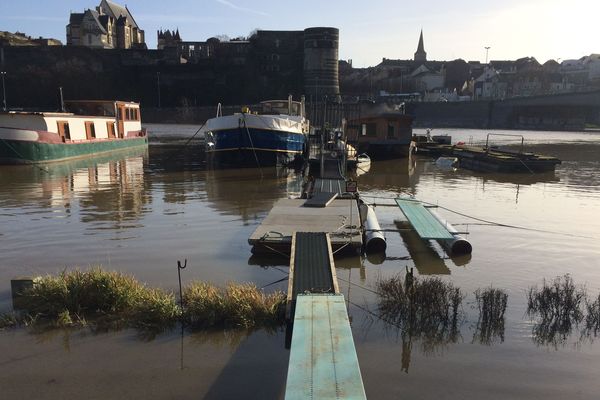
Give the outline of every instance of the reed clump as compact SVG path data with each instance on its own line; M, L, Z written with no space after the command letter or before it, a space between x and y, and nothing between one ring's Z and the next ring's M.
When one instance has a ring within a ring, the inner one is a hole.
M261 326L277 325L283 323L284 317L285 295L279 291L267 295L253 284L246 283L242 284L229 283L224 290L203 282L194 282L185 288L183 295L184 313L184 321L193 328L217 327L232 327L251 328Z
M490 287L485 289L478 289L474 292L477 305L479 312L479 317L474 336L474 341L476 340L483 344L490 345L498 338L502 343L504 340L504 333L505 319L504 317L507 305L508 295L504 290Z
M459 288L455 287L451 282L446 282L437 277L427 278L419 278L407 273L404 281L400 275L377 281L376 290L380 296L379 307L380 318L400 328L404 337L423 339L424 350L432 350L438 345L455 342L459 335L458 326L461 304L464 297Z
M527 296L528 303L527 314L531 317L538 317L539 319L533 328L534 339L540 344L558 344L565 341L573 328L579 324L584 318L583 306L586 300L586 292L584 288L576 285L570 275L556 277L551 283L544 280L541 288L536 287L530 287Z
M22 325L35 325L39 327L67 327L88 326L94 330L106 330L132 327L147 332L156 333L170 328L181 321L193 328L217 328L221 327L248 328L273 326L282 323L285 297L280 291L267 295L254 285L229 283L224 290L205 282L195 282L184 288L184 308L178 303L173 293L160 289L148 287L131 276L123 273L93 268L87 271L76 270L62 273L56 276L46 276L35 279L33 287L24 291L20 298L20 312L0 315L0 330Z
M587 314L585 320L585 325L584 334L588 336L597 336L600 332L600 293L598 296L593 302L586 301Z

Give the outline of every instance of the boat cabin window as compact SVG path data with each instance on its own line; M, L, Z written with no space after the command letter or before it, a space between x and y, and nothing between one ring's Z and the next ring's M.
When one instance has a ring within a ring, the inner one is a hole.
M119 120L123 120L122 109L120 106L118 109L118 118Z
M96 138L95 127L94 122L90 121L86 121L85 124L86 132L86 136L88 140L90 140L94 138Z
M363 125L364 127L363 132L366 136L375 137L377 136L377 124L375 123L367 123Z
M71 139L70 134L69 123L66 121L57 121L58 134L62 139L63 141Z
M296 115L300 115L301 111L301 102L292 102L291 114L289 112L288 105L288 101L268 101L261 103L262 110L261 111L262 114L285 114Z
M106 125L107 125L107 129L108 137L110 138L114 138L116 137L115 132L115 127L113 122L107 122Z
M126 108L125 111L125 120L130 121L136 121L140 118L138 117L139 115L138 110L134 108Z
M108 101L78 101L72 100L70 101L65 101L65 108L67 112L70 112L76 115L92 116L113 117L115 116L114 107L114 102Z

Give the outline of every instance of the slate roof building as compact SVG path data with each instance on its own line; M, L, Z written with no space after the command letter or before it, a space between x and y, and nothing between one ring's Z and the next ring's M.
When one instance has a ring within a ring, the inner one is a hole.
M88 9L81 13L71 13L69 23L66 27L67 39L67 45L97 48L115 49L146 48L144 31L138 25L128 8L107 0L102 0L95 10Z

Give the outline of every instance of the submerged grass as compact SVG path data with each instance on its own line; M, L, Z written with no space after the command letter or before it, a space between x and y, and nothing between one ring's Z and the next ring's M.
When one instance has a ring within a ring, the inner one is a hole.
M505 319L504 317L507 305L508 296L503 289L490 288L478 289L474 292L479 312L479 317L473 339L474 342L477 341L482 344L489 345L493 344L497 337L502 343L504 340L504 333Z
M203 282L194 282L185 288L183 296L184 308L184 319L190 326L199 328L216 326L252 328L251 327L276 325L284 322L285 295L280 291L269 294L265 294L253 284L228 284L225 289L220 289Z
M419 278L407 273L406 277L403 281L400 275L377 281L376 290L380 296L379 307L379 316L384 320L391 323L400 328L403 338L414 338L423 339L423 346L425 351L432 351L439 345L457 342L459 335L458 325L460 314L460 307L464 297L459 288L455 287L451 282L446 282L437 277L427 278Z
M179 321L187 322L191 328L256 327L278 325L284 320L282 312L285 298L281 292L266 295L254 285L229 283L224 290L203 282L195 282L184 289L184 311L177 302L173 293L159 289L148 287L131 276L123 273L94 268L87 271L76 270L62 273L57 276L37 277L32 288L25 290L20 297L21 313L0 315L0 330L21 325L33 325L37 327L66 327L89 326L95 330L117 329L131 326L142 331L156 333L171 328Z
M528 303L527 314L531 317L537 317L538 321L533 328L533 338L539 344L556 346L560 343L564 343L571 332L584 318L583 306L586 300L586 293L585 288L576 285L569 274L557 277L551 283L544 280L541 288L535 287L530 287L527 295Z
M593 302L586 301L587 314L585 320L584 336L593 337L600 335L600 293L597 297Z

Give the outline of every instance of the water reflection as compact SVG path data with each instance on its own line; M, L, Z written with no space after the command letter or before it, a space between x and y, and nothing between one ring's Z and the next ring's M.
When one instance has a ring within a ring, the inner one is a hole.
M369 173L358 176L359 187L361 191L372 190L383 190L404 191L414 195L419 176L425 167L425 163L417 163L415 157L382 161L375 161L371 163Z
M415 231L411 229L409 224L396 220L395 224L400 231L400 235L411 258L420 275L443 275L450 274L450 270L446 265L442 258L429 241L423 240Z
M277 199L289 197L299 197L303 181L302 175L283 168L256 169L248 168L244 169L207 169L206 174L206 194L212 208L225 215L239 215L245 223L252 221L258 221L272 206Z
M98 226L103 229L120 229L128 227L130 223L138 220L145 211L145 206L152 201L144 179L144 168L148 153L144 147L106 156L95 157L82 160L49 164L42 167L34 166L18 166L4 167L0 169L0 184L4 188L0 195L0 207L19 210L17 212L30 213L29 208L47 208L66 217L76 215L80 217L82 222Z

